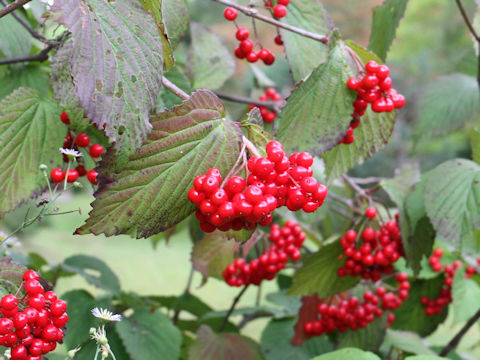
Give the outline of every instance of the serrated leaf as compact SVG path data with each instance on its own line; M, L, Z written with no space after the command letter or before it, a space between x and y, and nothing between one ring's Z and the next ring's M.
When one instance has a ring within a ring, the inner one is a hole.
M480 287L476 281L466 278L464 268L459 268L454 275L452 289L452 300L455 323L461 323L466 321L472 317L480 308L478 300L480 297Z
M424 337L432 333L445 319L448 312L448 308L445 308L441 314L430 316L425 315L425 307L421 304L420 300L423 295L433 299L437 298L444 283L444 276L440 276L435 278L427 280L418 280L418 279L411 283L411 288L409 291L409 297L403 302L402 306L395 311L395 321L392 323L391 328L399 330L411 331Z
M416 334L412 332L394 330L388 329L385 338L385 344L387 344L387 349L391 346L403 351L410 353L416 354L420 354L435 355L435 353L426 346L423 342L422 338Z
M370 352L367 352L359 349L353 348L345 348L319 356L313 358L310 360L354 360L352 359L359 360L381 360L378 356Z
M57 21L68 28L72 34L73 52L71 58L71 72L76 92L87 117L101 130L105 124L105 133L111 141L116 143L116 149L125 154L132 154L143 143L151 129L149 118L150 112L154 108L161 82L163 63L163 55L161 38L152 16L147 13L139 2L132 0L111 2L100 0L57 0L51 10L59 13Z
M370 39L368 48L380 57L384 62L387 56L387 53L395 37L396 30L405 12L407 5L407 0L386 0L384 4L373 9L373 15Z
M0 79L0 100L7 96L16 89L20 87L28 87L37 90L40 97L43 97L49 93L48 74L48 69L46 66L42 66L31 64L19 67L9 67L4 75Z
M323 155L326 165L327 184L331 182L356 165L363 163L364 160L370 157L384 147L387 143L393 131L395 122L395 113L374 113L369 106L364 116L361 117L361 123L359 127L354 130L355 141L350 144L339 144L328 152Z
M137 310L134 314L127 318L123 318L121 322L116 323L116 329L126 349L132 360L158 360L160 355L162 360L178 360L180 353L180 348L182 340L180 331L174 326L169 318L158 311L152 312L146 309L144 310Z
M40 164L46 164L50 168L61 167L63 162L58 149L62 145L65 129L58 125L58 120L60 113L55 103L47 99L41 99L35 90L27 88L19 88L0 102L0 157L2 161L0 167L0 217L46 187L47 180L39 169Z
M353 277L349 276L343 277L338 277L337 270L345 263L337 257L342 254L342 249L338 241L322 247L319 251L307 258L303 265L295 274L293 278L293 283L288 292L289 294L300 295L310 295L316 293L321 298L340 293L353 287L360 281L360 277Z
M385 336L387 324L387 318L385 314L381 317L379 317L365 327L354 331L352 330L348 330L338 335L338 347L343 348L356 347L372 351L377 351L382 343Z
M210 327L203 325L197 330L197 337L190 347L189 352L189 360L215 360L219 359L240 360L258 360L262 359L259 347L254 341L244 336L238 334L226 333L218 334L214 333Z
M205 277L214 277L221 280L223 279L222 272L234 259L234 253L238 246L232 238L225 234L219 231L214 231L216 232L205 234L201 241L195 242L192 253L192 262L194 269L200 272Z
M302 80L308 75L322 62L326 60L328 53L328 46L320 42L291 32L280 28L280 32L285 47L285 51L293 76L295 82ZM334 27L332 20L321 2L317 0L296 0L289 4L287 15L281 21L317 34L325 34L327 37Z
M108 265L98 258L86 255L74 255L64 260L63 266L66 270L74 272L83 277L89 283L101 289L115 293L120 292L120 284L117 277L108 266Z
M295 319L282 319L280 320L271 320L263 330L260 343L262 353L266 360L289 360L293 359L298 360L307 360L320 353L324 353L333 349L333 345L326 336L315 337L307 341L301 346L295 346L290 343L290 339L294 336L294 331Z
M474 230L480 228L480 165L468 160L462 159L457 159L444 162L431 171L425 179L425 186L424 191L426 211L437 233L437 235L456 246L467 245L467 248L474 249L478 247L474 240Z
M3 36L0 36L0 55L2 54L6 58L25 56L29 55L32 43L32 37L24 27L10 14L9 14L0 18L0 32Z
M80 234L91 233L98 234L103 233L108 236L124 233L132 234L138 238L151 236L168 228L179 222L192 213L195 207L187 198L187 193L192 184L194 177L213 167L219 168L224 177L234 164L240 151L241 131L231 122L224 119L225 109L220 100L212 93L206 90L200 90L191 95L190 99L168 111L159 114L152 118L153 130L145 144L133 156L120 172L109 169L117 163L115 157L106 155L98 168L101 184L95 195L96 199L92 204L93 208L85 224L76 231Z
M472 150L472 158L476 163L480 165L480 132L479 128L473 128L475 129L471 129L470 136L470 142Z
M415 116L417 120L413 130L415 137L417 141L423 138L442 135L460 128L465 124L478 119L480 104L478 83L474 77L457 73L441 77L427 84L420 94L415 109Z
M187 6L184 0L162 0L162 12L163 22L165 26L169 42L174 50L188 30L189 24L189 15Z
M424 256L428 256L431 254L435 237L435 231L428 217L425 216L417 222L417 226L413 232L407 239L402 240L407 260L407 265L412 268L415 274L419 273L421 269L421 261Z
M192 21L190 24L191 42L191 47L189 51L189 60L187 64L187 72L192 81L193 89L206 88L214 90L219 88L235 73L235 62L230 52L225 45L220 37L207 27Z
M355 99L355 94L346 87L347 78L354 75L347 62L347 47L339 41L329 55L327 61L317 67L307 79L299 84L293 91L288 99L287 103L278 117L279 125L278 136L287 152L293 152L308 151L314 154L319 155L335 146L344 135L350 123L352 111L352 104Z

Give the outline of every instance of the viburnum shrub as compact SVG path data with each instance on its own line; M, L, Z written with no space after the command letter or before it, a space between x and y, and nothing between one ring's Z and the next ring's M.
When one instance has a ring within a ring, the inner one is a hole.
M0 358L23 360L71 359L166 360L242 359L389 360L480 359L473 326L480 320L480 144L478 69L469 65L478 61L469 41L478 49L480 33L473 21L475 14L465 1L431 3L400 0L371 1L267 0L138 1L70 0L34 1L3 1L0 10L0 295ZM128 237L150 240L152 247L143 246Z

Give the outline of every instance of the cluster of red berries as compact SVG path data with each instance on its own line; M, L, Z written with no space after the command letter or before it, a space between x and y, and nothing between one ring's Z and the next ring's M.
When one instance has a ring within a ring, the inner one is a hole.
M360 117L363 116L369 104L371 104L372 110L376 112L390 112L396 109L402 108L405 104L405 97L392 88L392 79L389 77L390 71L387 65L380 65L373 61L368 61L365 66L365 75L360 79L352 77L348 79L347 86L351 89L357 91L357 97L353 105L354 110L351 122L346 134L340 143L349 144L354 141L354 129L358 127L360 123Z
M11 348L11 360L41 360L41 356L56 349L56 342L61 343L64 336L64 328L68 321L68 316L66 312L67 306L64 300L58 299L53 291L45 291L40 283L38 274L32 270L27 270L23 275L23 284L26 295L20 299L10 293L0 299L0 312L4 315L0 319L0 345Z
M343 300L334 305L322 303L318 305L317 310L319 318L304 323L304 331L307 336L319 336L325 333L329 334L337 330L344 333L347 329L355 331L361 328L364 328L376 318L382 316L385 311L398 309L407 297L410 286L407 274L401 273L396 276L396 281L398 285L397 293L389 292L383 287L378 287L374 294L367 290L363 295L363 302L356 297L352 297L347 300ZM387 317L388 323L391 324L395 319L394 314L389 313Z
M258 285L264 280L272 280L279 271L284 268L289 257L291 261L298 261L301 257L300 247L301 248L306 236L297 223L292 221L287 221L284 227L280 228L279 224L273 224L270 229L269 240L272 244L267 248L260 257L247 263L241 258L236 259L233 263L228 265L222 273L222 275L228 285L233 286L240 286L253 284Z
M264 107L260 107L252 104L250 106L250 110L256 107L258 107L260 111L262 118L265 123L272 123L278 114L274 111L271 111ZM282 98L280 94L273 88L267 88L264 93L259 98L260 101L266 101L270 100L275 101L282 101Z
M323 204L328 191L327 187L319 183L312 176L313 157L308 152L294 153L288 159L280 142L272 141L266 145L267 158L254 156L248 160L247 168L251 172L246 181L240 176L233 176L222 184L222 178L218 169L209 169L206 174L197 176L193 182L193 186L188 193L189 200L197 206L196 216L200 223L200 228L206 232L213 232L217 227L220 231L247 229L254 229L257 224L268 226L272 220L272 213L276 208L286 205L289 210L296 211L302 209L306 212L314 212Z
M346 257L344 265L337 270L337 276L342 277L349 275L354 276L361 276L365 279L370 279L373 281L378 281L382 274L387 274L393 272L393 265L403 254L402 239L398 225L395 220L390 220L376 232L373 228L368 227L361 233L361 243L357 244L357 232L352 229L347 231L340 241L345 258ZM366 216L371 219L375 217L376 213L376 209L370 208L366 210Z
M69 169L68 173L59 168L52 169L50 175L52 182L59 183L63 181L67 178L67 182L71 183L76 181L81 176L86 176L90 183L97 185L97 177L98 173L93 169L87 171L84 164L80 164L74 169ZM99 144L94 144L90 145L90 137L85 133L76 134L70 129L64 139L63 149L73 149L78 150L78 148L89 147L89 153L92 158L99 158L104 151L103 146ZM70 125L70 120L67 112L62 112L59 119L66 125ZM69 162L69 156L63 153L63 158L64 162Z
M457 269L462 266L462 261L456 261L451 264L444 266L440 260L443 255L443 250L439 248L434 249L432 256L429 259L429 263L432 270L436 272L444 271L445 275L444 285L440 290L438 297L434 299L430 299L426 296L423 296L420 300L422 305L425 306L425 314L430 316L441 313L443 311L443 307L447 306L452 300L451 291L454 276ZM466 278L469 278L478 271L472 266L466 266L465 273ZM480 266L480 258L478 258L477 262Z

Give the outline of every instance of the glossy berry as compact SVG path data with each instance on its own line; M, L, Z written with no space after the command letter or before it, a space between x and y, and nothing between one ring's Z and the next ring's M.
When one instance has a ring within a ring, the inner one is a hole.
M245 40L249 37L249 33L248 29L244 28L239 28L236 33L236 39L240 41Z
M12 309L17 307L17 303L18 303L17 299L14 295L10 294L6 294L8 295L3 296L0 302L0 307L3 309L8 310L12 310Z
M55 168L51 170L50 175L52 182L57 183L61 182L65 179L65 175L63 171L62 170L58 168Z
M67 182L71 183L76 181L77 180L79 176L79 172L75 169L69 169L68 172L68 174L66 174L67 180Z
M92 158L96 158L100 157L104 150L103 146L99 144L94 144L90 146L89 151L90 155Z
M365 216L370 219L376 218L374 217L377 215L377 211L374 207L370 207L368 208L367 208L365 212Z
M231 7L227 7L224 11L224 15L225 19L229 21L233 21L237 18L238 14L236 9Z
M287 13L287 7L281 4L277 4L273 9L273 15L277 18L281 18L285 17Z
M276 44L280 46L284 45L284 43L280 34L278 35L274 38L275 45Z
M70 125L70 120L68 116L68 113L66 112L62 112L60 116L60 118L61 122L67 125Z
M80 133L76 136L75 141L76 145L80 147L86 147L89 145L90 141L90 140L89 136L85 133Z
M95 185L99 184L98 183L97 179L98 173L93 169L92 169L87 172L86 176L89 182Z

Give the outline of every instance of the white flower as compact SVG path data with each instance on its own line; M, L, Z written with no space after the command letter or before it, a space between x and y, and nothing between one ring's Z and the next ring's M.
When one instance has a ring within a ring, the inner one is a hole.
M73 149L71 149L59 148L59 150L62 154L66 155L70 158L73 159L78 157L82 157L83 155L82 153Z
M106 309L95 307L95 308L91 310L92 314L96 317L103 320L108 321L114 321L114 322L122 320L122 316L118 314L114 314L110 311Z

